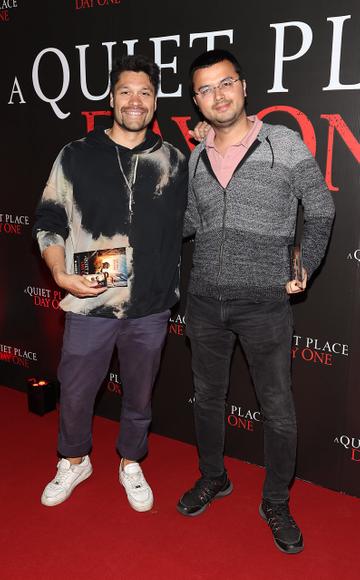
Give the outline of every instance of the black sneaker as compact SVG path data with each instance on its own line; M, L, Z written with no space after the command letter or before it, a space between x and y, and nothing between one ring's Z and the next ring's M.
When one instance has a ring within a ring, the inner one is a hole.
M217 499L229 495L232 491L233 487L225 472L224 477L214 479L203 477L196 482L195 486L184 494L177 504L177 510L182 514L186 516L194 516L202 514L210 504L213 499Z
M276 503L272 503L264 499L259 508L259 512L262 518L266 520L273 533L275 544L282 552L289 554L295 554L301 552L304 548L302 535L300 530L290 513L289 509L288 502Z

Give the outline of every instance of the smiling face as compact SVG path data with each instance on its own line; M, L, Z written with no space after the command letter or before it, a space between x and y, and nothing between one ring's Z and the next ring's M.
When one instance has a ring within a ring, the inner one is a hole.
M151 123L156 107L156 99L155 90L148 75L143 72L125 71L120 74L113 91L110 96L110 104L114 111L114 125L122 131L140 133L145 132L147 127Z
M204 89L204 87L217 87L208 94L194 94L194 100L206 120L215 128L224 128L231 127L242 121L246 116L245 106L246 88L246 84L244 79L234 83L229 88L223 81L230 78L234 80L239 78L233 64L226 60L207 67L198 69L194 72L193 79L193 85L194 93L198 93L200 89ZM223 83L223 87L218 87L219 83Z

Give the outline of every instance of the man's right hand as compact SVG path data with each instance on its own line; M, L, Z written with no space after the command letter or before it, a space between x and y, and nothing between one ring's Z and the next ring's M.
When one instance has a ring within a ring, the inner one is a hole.
M92 282L79 275L69 274L62 272L54 274L54 279L57 285L70 293L76 297L81 298L94 297L102 293L107 290L107 287L98 287L97 282Z

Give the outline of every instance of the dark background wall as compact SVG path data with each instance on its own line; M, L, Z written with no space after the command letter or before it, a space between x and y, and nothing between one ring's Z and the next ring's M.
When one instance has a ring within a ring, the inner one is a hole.
M0 383L24 390L28 376L55 378L61 345L63 316L58 307L61 291L54 285L30 237L34 210L56 154L65 143L81 137L94 125L110 126L107 86L109 58L133 51L152 55L162 68L162 82L157 117L158 131L188 155L190 146L185 129L198 121L188 90L187 71L192 59L208 48L229 48L244 65L248 87L248 113L256 113L270 123L281 123L299 131L317 159L335 199L337 215L326 261L313 279L306 294L294 300L295 332L293 348L293 379L299 427L297 476L328 487L360 496L359 358L360 352L359 326L360 306L359 287L360 235L359 161L360 15L358 0L295 3L279 0L270 3L258 0L248 3L212 0L193 2L110 0L59 0L39 2L7 0L0 11L1 78L0 93L1 131L1 181L0 236L2 269L0 292ZM153 431L194 443L190 354L185 334L186 283L191 262L192 244L186 243L183 252L182 300L169 323L169 335L155 392ZM261 419L243 354L238 346L234 355L228 401L226 454L262 465L263 457ZM121 371L113 361L99 398L96 412L117 420L121 404Z

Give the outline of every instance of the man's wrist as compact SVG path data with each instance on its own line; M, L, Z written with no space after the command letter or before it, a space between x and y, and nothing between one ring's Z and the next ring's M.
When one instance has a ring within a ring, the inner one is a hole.
M51 270L51 272L55 282L59 285L59 283L64 275L66 276L66 274L67 274L65 270L57 267L53 267Z

